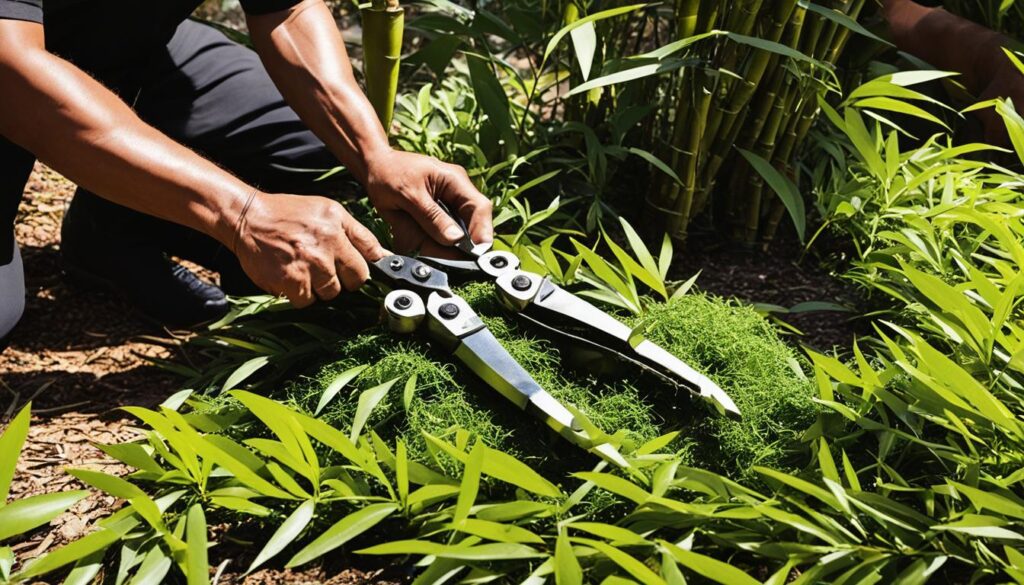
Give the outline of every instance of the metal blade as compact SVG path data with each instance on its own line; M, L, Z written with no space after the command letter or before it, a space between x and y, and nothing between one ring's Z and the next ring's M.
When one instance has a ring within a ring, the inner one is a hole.
M713 405L719 413L739 418L740 413L733 400L716 384L659 346L639 335L634 335L630 328L588 302L568 292L549 281L545 281L531 303L524 308L524 312L534 320L558 331L559 326L550 321L560 321L568 326L587 331L579 337L591 338L594 344L609 348L631 361L638 362L684 386L696 395Z
M575 421L571 412L541 387L504 348L488 329L483 328L460 339L454 354L465 363L484 381L522 409L531 411L553 429L568 440L610 462L623 467L629 466L615 447L607 443L596 445Z

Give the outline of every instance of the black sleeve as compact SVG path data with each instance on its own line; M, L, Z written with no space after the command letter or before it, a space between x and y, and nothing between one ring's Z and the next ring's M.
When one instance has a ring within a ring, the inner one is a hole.
M245 13L250 14L266 14L287 9L297 4L302 0L240 0L240 3ZM0 0L1 3L6 0Z
M42 0L0 0L0 19L20 20L38 23L43 23L43 17Z

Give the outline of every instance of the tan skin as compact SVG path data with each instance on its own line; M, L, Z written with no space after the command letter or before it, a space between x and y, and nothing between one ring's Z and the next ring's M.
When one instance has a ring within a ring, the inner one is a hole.
M1024 79L1004 53L1002 48L1010 42L1004 36L980 25L954 15L941 8L924 7L910 0L883 0L883 10L894 42L899 48L920 58L940 69L959 72L964 86L981 100L1009 97L1019 110L1024 106ZM976 112L985 126L985 137L988 142L1001 144L1008 143L1007 131L1000 117L991 108Z
M0 129L0 134L30 151L76 183L116 203L193 228L232 248L249 277L265 291L286 296L297 308L336 297L343 290L356 290L369 278L368 264L386 254L376 238L338 203L327 198L260 192L144 123L119 98L74 65L46 51L42 24L0 19ZM336 24L322 0L306 0L290 9L272 14L247 17L253 43L281 93L308 126L366 187L372 202L392 228L399 251L421 248L427 252L451 245L458 238L457 225L434 201L442 200L466 221L475 240L485 242L493 239L490 201L476 190L463 169L424 156L391 150L379 121L356 82ZM240 214L254 192L243 222L239 225Z

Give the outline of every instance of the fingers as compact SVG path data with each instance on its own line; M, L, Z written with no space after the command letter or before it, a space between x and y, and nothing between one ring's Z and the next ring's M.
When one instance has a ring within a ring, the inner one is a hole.
M373 233L346 212L342 225L348 240L357 251L366 261L373 262L386 255L386 253Z
M457 223L435 200L426 189L402 199L400 203L401 208L416 221L420 229L432 239L443 244L452 245L458 241L463 235L463 230Z
M493 206L490 200L477 190L471 179L462 167L455 165L446 165L445 179L438 197L449 205L467 223L470 234L475 243L485 243L493 241Z
M335 252L335 264L338 276L345 289L349 291L358 291L369 278L369 268L365 258L347 238L341 237Z
M409 253L419 250L425 241L431 240L412 216L404 211L381 211L381 215L390 228L394 247L398 253Z

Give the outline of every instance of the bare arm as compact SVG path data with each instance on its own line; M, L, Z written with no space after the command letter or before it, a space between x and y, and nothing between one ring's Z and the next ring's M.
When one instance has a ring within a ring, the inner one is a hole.
M390 225L399 249L423 248L428 251L433 243L451 245L462 232L434 201L441 200L465 219L475 240L479 242L492 241L491 202L478 192L462 168L419 155L394 151L389 147L386 135L372 107L355 80L343 41L331 13L322 0L305 0L290 9L271 14L247 16L253 43L271 76L288 102L302 119L367 188L371 201Z
M90 189L119 204L187 226L210 235L223 243L230 243L234 222L251 190L248 186L144 123L114 94L73 65L45 50L42 24L0 19L0 98L0 134L30 151L73 181Z
M144 123L114 94L73 65L45 50L43 26L35 23L0 19L0 134L30 151L77 183L114 202L204 232L235 251L244 269L257 285L275 294L284 294L298 306L309 304L318 296L325 299L335 297L343 287L355 289L369 276L364 258L376 259L383 253L373 236L355 221L336 202L323 198L261 193ZM239 214L252 193L256 192L242 229L238 229Z

